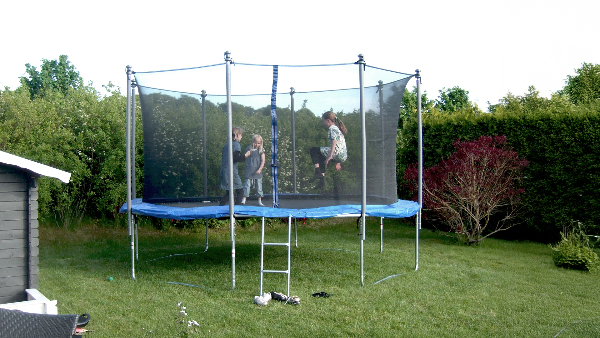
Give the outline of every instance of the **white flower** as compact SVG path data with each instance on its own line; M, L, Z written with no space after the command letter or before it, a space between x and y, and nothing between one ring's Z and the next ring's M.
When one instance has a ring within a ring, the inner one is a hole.
M195 326L199 326L199 322L198 324L195 320L192 320L191 323Z

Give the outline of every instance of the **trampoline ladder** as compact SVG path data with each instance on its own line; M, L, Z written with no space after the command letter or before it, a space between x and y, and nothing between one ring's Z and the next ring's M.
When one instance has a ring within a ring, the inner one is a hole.
M263 293L263 277L265 273L279 273L287 275L287 291L286 295L290 297L290 280L291 246L291 224L292 220L291 215L288 219L288 235L286 243L271 243L265 242L265 219L266 218L262 217L261 228L261 248L260 271L260 295L264 294ZM264 248L267 246L283 246L287 247L287 270L264 270Z

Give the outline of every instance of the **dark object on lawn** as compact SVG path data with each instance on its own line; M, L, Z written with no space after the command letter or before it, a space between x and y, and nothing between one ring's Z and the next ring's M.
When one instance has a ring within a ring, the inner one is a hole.
M40 338L49 338L72 337L76 329L79 325L84 326L88 324L90 316L87 314L80 316L75 314L65 315L33 314L15 310L0 309L0 338L27 338L31 337Z
M324 292L320 292L312 294L313 297L318 297L327 298L331 296L328 293Z
M90 315L86 313L85 313L81 315L80 315L77 321L77 322L76 326L79 328L84 327L88 324L90 319Z

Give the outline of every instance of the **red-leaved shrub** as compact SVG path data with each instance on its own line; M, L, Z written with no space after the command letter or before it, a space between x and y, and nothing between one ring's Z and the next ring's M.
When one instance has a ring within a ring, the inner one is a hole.
M529 164L526 160L519 158L518 154L506 146L506 136L481 136L478 140L468 142L454 141L456 152L436 165L423 171L423 210L429 212L438 217L467 244L475 244L495 233L509 228L514 224L509 221L517 215L519 208L519 195L525 191L517 185L522 176L523 169ZM418 186L418 169L416 164L411 164L404 173L405 179L409 182L411 191L417 196Z

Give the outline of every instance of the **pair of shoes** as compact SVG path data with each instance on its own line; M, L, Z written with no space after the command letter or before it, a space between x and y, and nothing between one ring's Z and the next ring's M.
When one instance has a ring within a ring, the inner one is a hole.
M325 187L324 177L323 179L322 177L319 182L317 184L313 189L315 190L317 189L321 189Z
M243 197L240 203L241 205L245 205L246 203L246 197Z
M272 299L271 294L272 293L266 293L261 296L255 296L254 301L257 305L267 305L270 300Z

